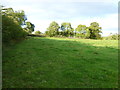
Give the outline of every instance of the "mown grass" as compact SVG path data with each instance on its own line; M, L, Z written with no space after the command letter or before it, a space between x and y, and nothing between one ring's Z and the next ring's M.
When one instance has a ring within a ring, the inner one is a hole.
M117 88L118 82L118 41L116 40L94 40L74 39L60 38L38 37L32 37L16 45L10 47L9 49L5 49L3 55L3 88Z

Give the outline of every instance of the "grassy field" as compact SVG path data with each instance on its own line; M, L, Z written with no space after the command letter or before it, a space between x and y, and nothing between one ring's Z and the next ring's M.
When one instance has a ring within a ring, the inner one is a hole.
M18 44L14 45L9 48L5 49L3 55L3 88L56 88L113 88L117 87L118 83L118 41L112 40L94 40L74 39L60 38L38 37L33 37L23 41Z

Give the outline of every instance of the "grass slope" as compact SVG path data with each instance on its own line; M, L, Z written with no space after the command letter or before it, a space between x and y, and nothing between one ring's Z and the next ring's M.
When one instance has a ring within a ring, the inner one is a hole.
M113 88L117 87L118 71L117 72L118 64L118 41L110 40L86 40L58 38L36 37L32 37L6 50L3 54L3 88L7 88L5 87L12 88L46 88L44 87L53 88L104 88Z

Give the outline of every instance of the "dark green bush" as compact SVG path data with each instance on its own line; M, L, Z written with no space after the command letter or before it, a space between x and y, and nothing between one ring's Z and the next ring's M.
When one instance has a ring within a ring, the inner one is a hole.
M17 41L23 39L25 37L26 37L27 34L18 23L18 22L15 21L11 18L7 16L3 15L2 16L2 39L3 43L8 43L14 40Z

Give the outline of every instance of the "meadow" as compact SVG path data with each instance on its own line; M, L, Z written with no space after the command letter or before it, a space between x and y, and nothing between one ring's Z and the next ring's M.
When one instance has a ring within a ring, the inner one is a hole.
M117 88L118 86L118 40L103 40L81 39L60 38L50 37L29 37L29 38L25 40L20 42L19 44L13 45L4 49L3 56L3 88Z

